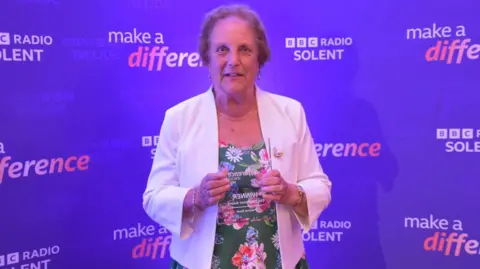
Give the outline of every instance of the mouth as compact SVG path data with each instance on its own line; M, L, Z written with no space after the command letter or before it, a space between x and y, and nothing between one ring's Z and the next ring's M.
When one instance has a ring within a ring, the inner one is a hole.
M244 75L240 73L232 72L230 73L226 73L225 72L224 77L243 77Z

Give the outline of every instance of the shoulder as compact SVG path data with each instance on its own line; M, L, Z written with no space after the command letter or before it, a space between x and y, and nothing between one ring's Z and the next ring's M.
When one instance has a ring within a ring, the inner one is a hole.
M189 114L193 113L199 108L207 102L209 101L209 97L210 92L206 91L191 97L166 109L165 113L166 115L164 116L171 118L177 118L177 119Z
M268 119L265 120L270 120L274 121L279 125L285 127L284 130L289 132L298 139L301 139L304 135L308 128L305 114L303 106L301 102L291 97L264 91L260 93L262 96L261 105L268 107ZM284 135L287 136L287 133Z
M291 97L270 92L262 91L263 93L270 102L270 105L276 108L278 112L294 121L302 120L305 116L304 108L301 102Z
M270 92L266 91L262 91L267 95L273 100L279 104L283 105L287 107L292 107L301 106L301 103L297 100L291 97Z
M180 139L185 132L188 131L188 127L194 125L197 121L200 114L201 116L202 107L204 108L209 106L208 102L210 102L210 92L208 91L193 96L170 107L165 110L164 115L163 121L161 125L161 132L171 135L171 139Z

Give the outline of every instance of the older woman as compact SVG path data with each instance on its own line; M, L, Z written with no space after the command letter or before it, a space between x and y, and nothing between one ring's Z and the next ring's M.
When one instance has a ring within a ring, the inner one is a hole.
M263 25L255 13L247 7L238 5L218 7L207 15L201 32L200 49L202 60L209 70L212 86L205 92L189 99L167 110L160 132L156 154L143 198L143 207L151 218L168 229L172 234L170 253L173 260L171 268L207 269L212 268L307 268L302 237L302 229L307 231L331 201L331 183L319 163L302 105L298 101L261 90L255 82L260 70L269 58L270 53Z

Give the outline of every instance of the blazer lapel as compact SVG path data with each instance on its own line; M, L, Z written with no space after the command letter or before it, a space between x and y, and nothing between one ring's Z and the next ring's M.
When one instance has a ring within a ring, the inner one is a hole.
M271 119L276 119L275 115L278 113L275 107L267 93L257 87L257 97L258 111L260 123L262 131L263 138L266 144L268 155L271 161L272 169L279 169L278 164L276 159L273 155L274 148L281 147L281 143L282 143L277 124L280 124Z
M196 131L193 131L193 140L196 141L193 145L197 148L191 152L198 156L196 161L200 163L196 166L200 173L204 176L208 173L214 173L218 171L219 160L218 149L219 145L218 132L218 125L215 100L213 94L211 86L208 91L204 93L202 100L194 111L195 124Z

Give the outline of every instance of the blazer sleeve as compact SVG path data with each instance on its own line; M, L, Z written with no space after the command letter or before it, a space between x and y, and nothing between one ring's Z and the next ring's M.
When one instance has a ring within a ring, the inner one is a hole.
M331 200L331 190L332 184L328 177L324 172L317 155L314 144L306 118L305 112L302 105L300 105L300 111L298 120L299 124L299 155L302 158L297 158L299 171L297 183L299 185L304 189L306 197L308 209L308 216L300 216L294 211L297 218L304 230L304 232L308 232L314 222L318 219L320 215L328 206Z
M191 224L192 220L183 218L183 203L189 188L179 186L179 179L176 170L177 163L176 162L177 149L179 140L178 121L174 119L174 114L170 108L165 113L164 119L161 128L151 170L148 179L146 188L143 194L143 207L147 215L154 221L169 230L173 235L183 239L187 238L193 231Z

